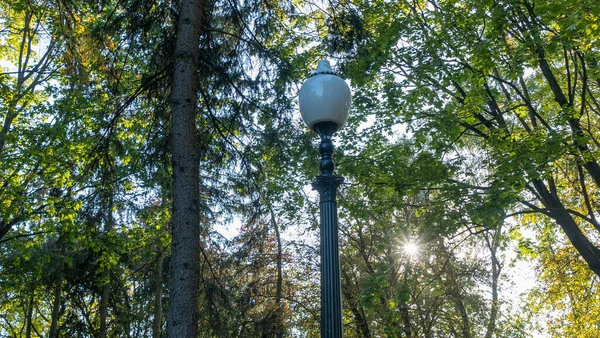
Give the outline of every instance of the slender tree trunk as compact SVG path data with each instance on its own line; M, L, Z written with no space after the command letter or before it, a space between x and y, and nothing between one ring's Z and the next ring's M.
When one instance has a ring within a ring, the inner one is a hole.
M53 293L54 298L53 301L51 317L51 325L49 335L50 338L58 338L58 323L60 315L61 298L62 290L62 285L64 277L65 259L65 247L64 238L62 234L57 242L59 242L60 252L59 264L54 288Z
M108 325L107 327L108 313L109 300L110 292L110 267L105 267L102 274L103 278L102 279L105 284L102 286L102 290L100 308L100 325L99 338L108 338ZM109 188L108 204L107 208L108 210L106 223L104 231L108 234L114 226L113 210L114 202L114 191L112 185ZM111 174L108 176L112 179L113 175ZM109 185L113 183L109 181Z
M412 329L410 319L409 307L408 302L401 304L400 310L401 312L403 324L402 326L404 334L404 337L409 338L413 337L412 336ZM405 272L404 271L403 282L406 286L407 285L408 279L408 274L410 273L411 267L410 260L407 264L407 268Z
M490 312L490 315L486 329L485 338L492 338L494 334L496 327L496 321L499 307L498 284L502 266L496 255L499 244L499 237L501 233L501 225L497 229L491 244L488 240L488 244L490 251L491 255L492 267L492 300ZM487 242L487 236L486 239Z
M32 326L32 321L34 302L34 291L32 291L27 303L26 316L26 330L25 334L26 338L31 338Z
M199 281L200 273L199 188L199 149L197 143L197 132L195 120L197 83L196 75L199 49L199 41L204 13L204 0L182 0L180 9L174 58L175 62L171 99L172 121L172 163L173 173L172 252L170 276L170 296L167 329L169 338L197 338Z
M157 260L155 270L155 294L154 311L153 334L153 338L160 338L161 334L162 320L162 271L163 257L160 251Z
M498 280L499 272L497 268L493 264L492 271L492 301L489 320L487 326L486 331L485 338L492 338L495 330L496 325L496 321L498 310L499 305L498 294Z
M110 288L110 284L107 280L102 289L100 309L100 325L99 338L107 338L107 327L108 307L108 303ZM103 280L106 280L106 278L109 278L109 271L105 270L103 273Z
M283 306L282 302L283 292L283 274L282 267L283 263L282 240L280 234L279 227L274 212L271 208L270 212L271 216L271 221L274 228L276 234L277 244L277 273L276 296L276 312L275 319L274 323L275 327L274 329L276 338L282 338L284 330L283 329Z

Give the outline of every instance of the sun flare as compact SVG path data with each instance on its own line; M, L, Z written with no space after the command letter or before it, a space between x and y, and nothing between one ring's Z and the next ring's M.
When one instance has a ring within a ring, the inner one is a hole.
M419 246L415 243L411 242L404 244L403 249L404 251L407 255L414 256L418 255L419 251Z

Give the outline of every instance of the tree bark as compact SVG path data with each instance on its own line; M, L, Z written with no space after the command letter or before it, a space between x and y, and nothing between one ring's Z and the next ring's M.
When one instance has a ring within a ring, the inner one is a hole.
M197 81L196 75L199 52L199 41L204 13L204 0L183 0L181 4L179 15L177 37L174 56L175 62L171 99L172 121L172 159L173 181L172 232L172 252L170 276L170 296L167 329L169 338L195 338L197 334L198 310L198 300L200 268L199 193L199 149L197 143L197 132L195 120Z

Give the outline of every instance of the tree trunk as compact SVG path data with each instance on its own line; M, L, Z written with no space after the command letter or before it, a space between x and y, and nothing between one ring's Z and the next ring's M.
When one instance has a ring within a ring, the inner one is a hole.
M26 311L26 328L25 337L27 338L31 338L32 326L32 321L34 302L34 291L32 291L29 299L28 299Z
M102 280L103 284L102 289L100 307L100 325L99 338L108 338L108 329L107 325L110 290L110 275L111 273L110 268L107 263L102 274ZM108 209L106 222L104 232L109 233L114 226L113 208L114 204L114 190L111 184L112 184L112 173L108 175L109 192L107 209Z
M110 283L105 279L109 278L109 272L110 271L106 270L102 273L104 278L102 279L106 281L102 288L101 300L100 309L100 325L99 338L107 338L107 328L108 306L108 302L110 287Z
M58 242L60 249L60 259L54 288L53 293L54 298L53 301L51 317L51 325L49 335L50 338L58 338L58 323L60 315L61 298L62 290L62 285L64 277L65 259L65 245L63 235L61 235Z
M497 256L497 251L499 244L499 239L501 232L501 225L497 228L491 243L488 240L486 236L487 243L490 250L492 267L492 300L490 312L490 316L488 321L486 329L485 338L492 338L494 334L496 327L496 321L500 303L499 305L498 284L500 275L502 268Z
M275 326L274 330L276 338L282 338L284 330L283 329L283 306L282 302L283 292L283 277L282 266L283 262L282 241L280 233L279 228L274 212L271 208L270 212L272 225L273 225L276 234L277 244L277 273L276 296L276 312L274 324Z
M409 307L408 302L401 304L400 310L402 317L403 324L402 326L404 334L404 337L408 338L412 338L412 330L410 318ZM408 281L408 275L410 272L411 266L410 261L408 261L406 270L404 271L403 282L404 285L407 285Z
M162 269L163 259L162 252L159 252L157 259L155 270L155 295L154 310L153 333L153 338L160 338L161 334L162 320Z
M199 151L197 143L197 133L195 120L197 81L196 76L198 57L198 47L204 13L204 0L183 0L180 7L176 45L174 54L175 62L171 99L172 121L172 160L173 182L172 233L172 252L170 276L170 296L167 329L169 338L197 338L199 278L200 274L199 187Z

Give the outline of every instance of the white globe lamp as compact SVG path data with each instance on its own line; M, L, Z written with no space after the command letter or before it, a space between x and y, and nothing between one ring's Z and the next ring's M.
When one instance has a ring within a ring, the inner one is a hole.
M316 72L305 81L300 90L299 97L299 107L301 115L303 119L310 129L315 130L315 125L321 122L330 122L335 124L338 130L342 128L347 120L351 102L351 95L350 88L344 80L333 72L327 59L319 62Z

